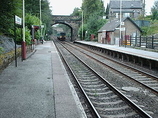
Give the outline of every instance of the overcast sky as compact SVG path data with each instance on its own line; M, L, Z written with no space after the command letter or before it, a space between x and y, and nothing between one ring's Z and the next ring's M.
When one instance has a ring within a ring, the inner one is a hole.
M82 4L82 0L48 0L50 1L50 5L52 10L52 14L55 15L70 15L73 11L75 7L76 7L80 8ZM151 7L152 7L155 0L146 0L146 7L145 9L148 14L149 14ZM106 7L108 2L110 1L108 0L103 0L104 2L105 7Z

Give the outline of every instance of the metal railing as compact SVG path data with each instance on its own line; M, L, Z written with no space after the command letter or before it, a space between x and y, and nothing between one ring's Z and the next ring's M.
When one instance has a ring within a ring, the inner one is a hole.
M136 37L128 36L129 37L125 36L124 40L122 40L122 45L123 45L127 46L125 45L136 47L141 47L153 49L157 49L158 51L158 37L150 36L145 36L147 37L143 36L134 36Z

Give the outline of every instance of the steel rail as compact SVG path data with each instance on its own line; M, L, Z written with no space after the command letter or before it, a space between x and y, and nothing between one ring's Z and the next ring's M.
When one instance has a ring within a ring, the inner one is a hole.
M73 77L75 80L80 90L86 99L87 102L92 112L94 118L101 118L99 114L95 108L91 101L84 90L77 78L74 72L73 71L64 57L56 44L55 45L63 61L66 65L73 76Z
M151 77L151 79L156 78L153 80L158 80L158 77L153 75L151 75L151 74L141 70L125 64L113 59L111 59L107 57L101 55L89 50L85 49L86 51L90 51L90 52L99 56L103 58L105 58L111 61L120 65L131 69L139 72L140 73L141 73L149 77ZM134 79L128 75L118 70L113 67L106 64L102 62L87 54L79 50L80 52L95 60L103 65L104 65L110 68L115 71L120 73L125 76L132 79L134 81L144 86L155 93L156 94L158 94L158 91L143 83L135 79ZM68 45L74 48L74 47L67 43ZM83 47L82 48L83 50Z
M106 57L99 54L90 50L87 50L86 48L76 45L74 46L76 46L83 49L83 48L88 51L102 57L107 59L118 63L119 64L124 65L124 66L138 71L145 74L150 77L154 78L158 80L158 77L149 73L139 69L133 67L129 65L127 65L119 61ZM71 46L73 46L68 43L67 44ZM100 47L100 49L101 49L101 48Z
M153 118L142 109L133 102L123 94L116 88L101 76L94 70L90 67L83 61L82 60L82 59L78 57L63 45L64 49L65 48L73 55L79 60L88 68L96 74L110 89L111 87L111 91L112 90L119 96L129 105L140 115L143 117L148 118Z

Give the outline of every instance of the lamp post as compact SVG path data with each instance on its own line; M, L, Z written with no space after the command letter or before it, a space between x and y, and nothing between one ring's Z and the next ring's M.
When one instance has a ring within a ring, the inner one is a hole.
M122 0L120 0L120 32L119 41L119 45L120 47L121 39L121 31L122 19L121 20L122 14Z
M26 58L26 48L25 35L25 0L23 0L23 35L22 48L22 60L25 60Z
M42 37L42 29L41 24L42 26L42 22L41 19L42 21L41 14L41 0L39 0L40 13L40 38L43 38ZM41 39L41 40L42 40L43 39Z
M83 41L83 10L79 9L81 10L77 10L82 12L82 38L81 38Z
M83 39L83 9L82 11L82 41Z
M82 38L81 38L83 41L83 10L78 10L82 12Z

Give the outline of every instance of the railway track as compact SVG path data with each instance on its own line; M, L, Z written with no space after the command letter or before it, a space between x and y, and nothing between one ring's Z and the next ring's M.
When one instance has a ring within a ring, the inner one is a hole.
M149 73L136 68L128 65L116 60L109 58L106 56L93 51L83 47L83 46L81 47L76 45L74 46L75 45L70 45L70 43L66 43L70 46L76 49L82 53L83 53L91 58L92 58L104 65L107 66L112 69L133 80L144 86L153 92L157 95L158 95L158 77ZM90 53L92 54L94 55L90 55ZM100 58L99 60L98 58L99 56ZM97 58L95 58L96 56ZM79 48L76 48L77 47ZM104 60L106 61L103 61Z
M88 49L88 51L83 48L85 47L81 46L79 50L78 50L76 45L69 45L69 47L74 46L72 50L76 50L84 54L79 56L85 57L84 56L86 55L89 59L88 60L92 59L96 61L92 63L100 63L99 67L100 66L105 66L104 69L108 67L109 68L113 71L115 71L112 73L118 73L124 76L121 77L121 81L117 81L116 77L113 79L109 79L105 77L108 77L103 75L108 75L108 73L104 74L105 69L104 71L100 70L97 72L102 71L100 74L103 73L102 77L103 76L105 78L116 87L122 92L129 98L137 104L143 109L153 116L153 117L157 117L158 113L157 105L158 105L157 82L157 76L155 76L151 74L131 66L127 66L127 65L123 63L113 59L107 57L103 54L98 53L98 51L94 54L95 51L94 50L92 51ZM128 82L132 84L123 85L124 83L124 81L129 80L128 79L132 81L133 82ZM95 66L97 65L91 63L90 65L95 69L97 67ZM138 82L138 86L133 85ZM89 62L85 60L86 63L90 63ZM98 67L96 70L97 71ZM94 66L92 65L96 65ZM127 90L128 89L130 90ZM135 92L132 92L133 91Z
M111 117L109 118L115 117L120 118L124 117L129 118L142 118L140 117L150 118L151 116L144 111L138 106L133 102L125 96L117 89L111 84L107 81L94 70L86 64L78 57L73 53L70 50L72 49L68 49L62 48L64 47L57 43L56 45L58 48L61 55L64 55L63 58L67 64L74 76L78 85L84 94L86 98L88 103L91 107L93 114L96 118L104 118Z

